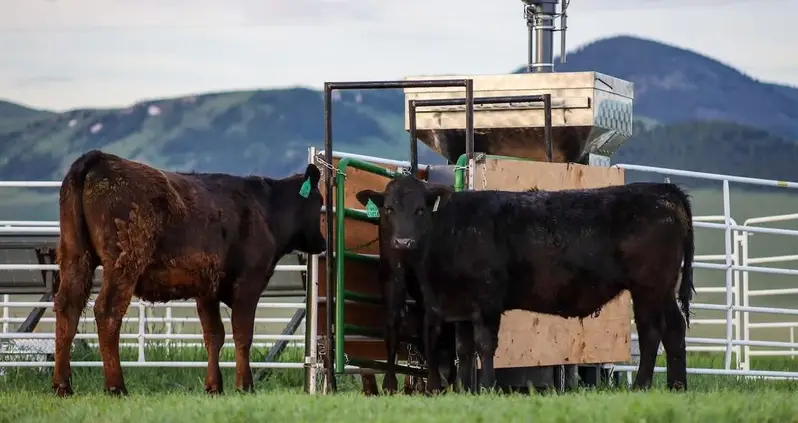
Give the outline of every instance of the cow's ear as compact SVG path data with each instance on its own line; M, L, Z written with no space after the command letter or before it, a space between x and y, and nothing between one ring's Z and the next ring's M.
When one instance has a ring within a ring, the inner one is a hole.
M308 164L305 173L305 180L309 180L312 187L317 187L321 176L320 171L316 165L312 164Z
M430 185L427 187L427 191L425 195L425 199L428 206L435 208L434 212L435 211L449 200L454 191L452 187L444 185Z
M372 190L363 190L356 193L356 198L361 205L366 206L370 201L374 203L377 207L382 208L384 203L384 193L377 192Z

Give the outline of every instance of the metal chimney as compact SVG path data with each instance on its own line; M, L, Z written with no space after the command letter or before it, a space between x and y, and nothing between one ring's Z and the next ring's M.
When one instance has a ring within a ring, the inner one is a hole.
M524 13L528 28L528 72L543 73L554 72L554 62L553 57L554 43L553 34L555 30L554 20L556 16L561 16L561 56L560 63L564 62L565 52L565 29L566 9L570 0L565 0L560 14L556 13L559 0L524 0Z

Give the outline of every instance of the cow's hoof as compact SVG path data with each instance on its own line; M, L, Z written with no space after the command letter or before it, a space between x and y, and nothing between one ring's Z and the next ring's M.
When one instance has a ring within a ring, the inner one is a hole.
M243 386L237 386L236 388L236 392L242 394L252 394L255 392L254 387L254 385L249 384L251 385Z
M211 396L218 396L223 394L223 391L221 387L215 386L205 386L204 389L205 393Z
M387 394L394 395L398 390L398 382L395 376L391 377L386 375L383 380L382 387L382 391ZM367 380L366 378L363 379L364 391L367 384ZM368 384L377 383L375 378L373 382L369 379Z
M54 392L56 396L63 398L69 397L69 396L73 395L73 391L70 385L68 384L58 384L53 386L53 392Z
M125 396L128 394L126 388L122 387L121 388L119 387L113 386L106 389L106 393L109 395L118 397Z
M395 384L387 383L384 382L381 389L383 394L386 395L394 395L398 392L398 388ZM364 392L368 391L367 390L365 386L364 387ZM405 387L405 392L407 389L407 387Z
M668 388L672 391L683 392L687 390L686 384L682 382L676 381L678 382L673 382Z

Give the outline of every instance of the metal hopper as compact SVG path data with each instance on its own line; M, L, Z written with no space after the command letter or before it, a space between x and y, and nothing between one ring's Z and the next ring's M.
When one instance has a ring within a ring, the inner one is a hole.
M587 163L590 153L609 158L632 134L633 122L633 83L596 72L574 72L570 73L535 73L500 75L409 77L405 80L471 78L474 82L474 98L551 94L553 161ZM474 152L546 161L543 106L539 103L512 103L508 104L487 104L474 106ZM453 163L465 152L465 119L464 106L429 106L416 109L416 130L419 139ZM461 98L465 95L461 88L409 88L404 90L406 101L415 100ZM405 110L405 130L410 129L409 112Z

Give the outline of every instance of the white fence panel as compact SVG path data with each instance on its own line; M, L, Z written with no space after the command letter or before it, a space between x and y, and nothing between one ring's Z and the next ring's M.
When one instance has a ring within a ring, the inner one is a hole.
M697 319L690 322L699 325L712 325L721 324L725 326L725 338L709 338L687 337L688 350L699 351L724 351L724 369L689 368L687 373L774 378L798 378L798 372L754 370L750 368L750 358L757 355L780 356L795 356L798 345L795 341L794 329L798 324L795 320L763 323L751 323L749 314L754 313L787 316L798 316L798 308L752 307L749 300L753 296L798 295L798 286L793 288L750 290L750 274L798 275L798 269L752 266L758 264L798 261L798 254L750 258L749 236L756 233L797 237L798 231L785 229L756 227L757 224L798 220L798 214L782 215L748 219L740 226L732 217L729 184L734 183L793 189L798 188L798 183L791 182L705 173L637 165L620 164L615 166L628 170L717 181L722 183L723 215L694 217L694 227L724 230L724 254L696 255L694 268L716 269L725 271L725 287L697 288L697 294L724 293L726 298L722 304L694 303L690 307L697 310L709 310L724 311L725 319ZM751 339L751 328L789 328L788 340L784 342ZM616 370L627 371L629 380L636 366L615 366ZM767 347L780 349L756 350L752 347ZM736 366L732 367L732 354L736 357ZM664 372L665 368L656 367L655 371ZM709 263L712 261L722 261L723 263ZM712 223L719 220L724 223Z

